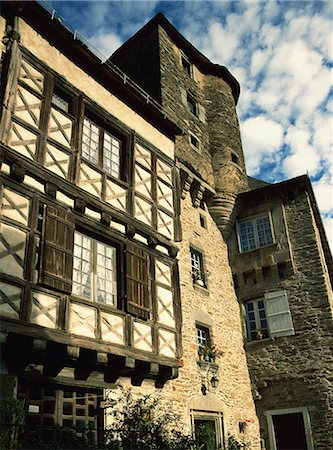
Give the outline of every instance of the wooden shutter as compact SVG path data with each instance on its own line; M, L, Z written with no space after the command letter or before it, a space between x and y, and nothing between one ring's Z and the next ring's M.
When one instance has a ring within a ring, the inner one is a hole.
M206 115L205 108L199 104L198 105L198 116L200 121L204 123L206 123Z
M45 284L57 290L67 293L72 293L72 287L73 254L74 240L74 215L67 211L50 206L46 206L44 212L43 237L42 256L40 274L40 279L41 283Z
M265 293L266 318L268 322L270 335L271 337L275 337L286 336L295 334L291 314L289 308L288 300L286 291L276 291Z
M133 243L128 243L126 249L126 270L127 304L127 311L141 318L147 319L150 315L151 306L149 292L149 255Z

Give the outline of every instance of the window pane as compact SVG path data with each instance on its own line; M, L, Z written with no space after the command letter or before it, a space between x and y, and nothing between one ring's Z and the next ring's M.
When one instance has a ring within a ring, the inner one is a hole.
M268 217L267 216L265 217L256 219L256 223L258 235L258 243L259 247L260 247L271 244L273 241L271 230L270 222Z
M91 250L92 241L91 239L76 232L74 238L73 280L73 287L72 291L74 295L81 296L90 299L91 297L91 257L92 259Z
M104 303L115 305L116 301L115 295L116 289L115 290L116 277L115 266L116 252L115 248L99 242L97 242L97 271L96 275L97 279L97 301Z
M120 148L121 142L117 139L104 131L103 157L103 169L107 171L111 175L115 177L119 178L120 174Z
M93 122L86 118L84 118L83 128L82 149L82 156L93 163L98 164L98 152L99 134L99 130L97 126Z
M245 221L247 222L242 222L239 224L240 238L241 251L248 251L256 248L255 237L253 223L252 221Z

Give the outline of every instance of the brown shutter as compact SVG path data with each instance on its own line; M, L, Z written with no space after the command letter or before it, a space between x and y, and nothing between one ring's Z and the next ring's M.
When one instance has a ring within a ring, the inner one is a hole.
M50 206L46 206L44 212L43 238L42 255L40 277L41 283L45 284L53 288L66 293L72 293L72 287L73 254L74 240L74 215L70 212Z
M148 254L133 243L128 243L126 249L126 270L127 304L127 311L141 318L148 319L150 315L150 310L151 308L149 294L149 258Z

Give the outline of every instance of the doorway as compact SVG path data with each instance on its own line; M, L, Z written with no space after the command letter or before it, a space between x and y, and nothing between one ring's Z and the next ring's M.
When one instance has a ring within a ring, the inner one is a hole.
M306 408L295 408L292 409L269 411L267 413L269 427L270 443L271 450L313 450L311 435L310 418Z

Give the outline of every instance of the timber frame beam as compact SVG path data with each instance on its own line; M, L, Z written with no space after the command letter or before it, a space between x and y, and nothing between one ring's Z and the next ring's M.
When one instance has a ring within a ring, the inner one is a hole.
M119 377L126 376L131 378L132 385L136 386L140 386L145 379L150 379L155 380L155 387L162 388L167 381L178 376L178 367L155 362L144 361L134 357L130 356L107 353L75 346L63 344L13 333L9 333L1 346L2 357L6 361L9 371L18 374L22 374L29 364L39 365L43 367L43 376L49 378L56 378L64 368L70 368L74 369L74 379L80 381L87 381L93 372L99 372L104 374L104 381L107 385L116 383Z

